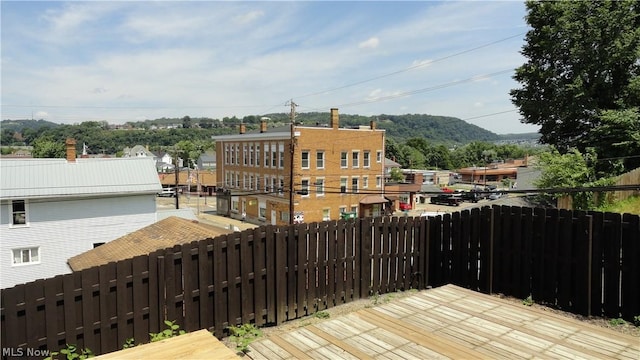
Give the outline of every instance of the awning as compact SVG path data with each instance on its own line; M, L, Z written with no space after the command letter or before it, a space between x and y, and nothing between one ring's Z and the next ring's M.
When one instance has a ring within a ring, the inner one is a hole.
M366 196L360 200L360 204L371 204L386 203L389 201L380 195L368 195Z

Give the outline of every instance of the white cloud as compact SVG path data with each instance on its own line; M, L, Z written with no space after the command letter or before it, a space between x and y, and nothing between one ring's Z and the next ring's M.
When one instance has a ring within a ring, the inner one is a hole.
M251 23L253 23L264 16L264 12L260 10L254 10L241 15L235 17L234 19L237 24L244 25Z
M358 47L362 49L368 49L366 48L373 49L374 49L378 47L380 42L378 38L376 37L372 37L363 42L359 43Z

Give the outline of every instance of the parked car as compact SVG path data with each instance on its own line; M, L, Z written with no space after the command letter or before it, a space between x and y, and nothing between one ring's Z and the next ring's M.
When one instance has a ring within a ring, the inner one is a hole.
M176 193L176 191L174 187L170 187L166 188L163 188L162 191L157 194L157 196L162 197L175 197Z
M399 205L399 209L402 211L409 210L413 209L412 208L411 204L403 202L400 202Z
M432 196L430 200L431 204L442 204L452 206L459 206L462 201L462 196L459 194L441 194L443 195Z
M461 197L463 201L469 201L475 203L476 203L482 198L481 194L475 191L468 191L464 192L461 192Z
M489 194L489 200L496 200L502 197L503 194L499 192L493 192Z

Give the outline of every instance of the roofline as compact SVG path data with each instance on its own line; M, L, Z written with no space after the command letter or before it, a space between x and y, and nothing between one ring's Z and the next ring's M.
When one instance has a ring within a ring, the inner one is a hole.
M42 200L59 199L63 201L67 199L75 199L82 198L89 199L94 198L113 197L113 195L131 196L132 195L147 195L156 194L159 192L157 191L144 190L146 191L113 192L95 193L73 194L63 194L57 195L53 194L24 196L16 196L0 197L0 201L23 200Z

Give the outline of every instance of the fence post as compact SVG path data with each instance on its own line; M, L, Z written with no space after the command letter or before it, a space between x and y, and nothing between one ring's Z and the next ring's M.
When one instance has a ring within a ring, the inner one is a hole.
M158 317L159 321L158 323L159 329L153 329L157 332L160 332L163 326L167 316L166 301L165 261L164 255L162 255L157 257L157 263L158 271L157 269L158 279L158 304L159 302L158 310L159 312Z
M359 276L360 280L360 298L367 298L369 295L369 291L371 284L371 262L370 258L372 250L371 233L371 222L365 218L360 219L359 233L357 238L360 246L360 272Z

